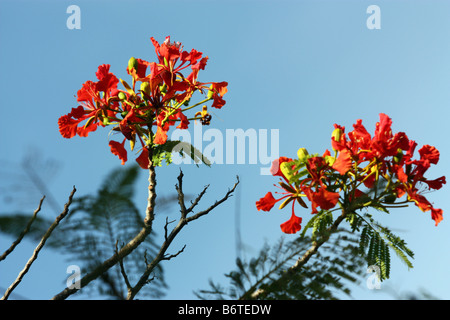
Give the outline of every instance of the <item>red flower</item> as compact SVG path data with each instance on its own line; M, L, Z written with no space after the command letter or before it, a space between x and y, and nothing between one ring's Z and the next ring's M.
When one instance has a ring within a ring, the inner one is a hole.
M283 232L288 233L294 233L298 232L301 228L300 222L303 220L295 215L294 210L295 202L298 202L301 206L306 207L306 205L302 199L299 190L289 183L288 179L284 176L280 168L280 165L285 162L289 162L293 160L286 157L281 157L272 162L271 172L274 176L278 176L283 178L285 182L280 182L280 187L284 191L280 193L284 196L276 200L271 192L267 192L265 196L256 202L256 207L258 211L270 211L278 201L284 200L282 204L280 205L280 209L284 208L289 202L292 202L292 211L291 218L287 221L280 225Z
M270 169L270 173L274 176L278 176L282 177L286 180L287 180L284 176L284 175L281 171L280 167L282 163L287 162L291 162L293 159L286 157L279 157L279 158L273 161Z
M157 131L154 138L154 144L162 144L166 143L168 137L167 133L169 130L171 125L174 125L176 120L180 120L180 124L176 127L179 129L187 129L189 124L188 118L178 109L175 114L170 115L166 120L166 112L162 111L159 114L157 120Z
M136 160L140 167L144 169L148 169L149 163L149 152L147 148L148 147L143 147L142 151L138 158Z
M341 175L345 175L352 167L352 161L350 153L348 150L345 149L340 152L338 157L334 163L333 162L332 168L339 172Z
M115 92L115 89L117 89L117 85L119 81L115 75L109 72L110 66L109 64L104 64L100 66L99 66L98 70L96 73L97 79L99 80L96 84L96 90L99 91L104 92L106 96L103 98L106 99L112 94L113 96Z
M331 142L333 150L337 150L338 151L342 150L346 148L345 127L336 124L334 125L335 129L333 132L331 139L332 140Z
M280 225L281 229L284 233L290 234L294 234L301 230L301 226L302 218L295 215L293 211L291 217L288 221L287 221Z
M127 66L127 73L132 76L135 81L142 81L146 76L146 72L147 68L150 64L150 63L144 60L140 59L134 59L134 66Z
M227 87L228 83L226 82L221 82L219 83L212 83L211 87L211 91L213 92L212 96L213 98L213 102L212 107L214 107L218 109L222 108L225 104L226 103L223 97L227 92Z
M301 228L302 218L296 216L294 212L294 206L295 202L292 201L292 209L291 218L287 221L281 224L280 227L283 232L288 234L292 234L298 232ZM289 195L287 195L279 199L274 198L271 192L269 192L262 198L256 202L256 206L258 210L266 211L270 211L277 202L282 200L288 198L287 202L294 199L289 199Z
M427 145L425 145L418 151L421 157L421 160L427 160L431 163L433 164L437 164L439 160L440 154L438 150L435 147Z
M60 134L65 138L71 138L77 134L77 127L80 122L86 119L85 112L84 114L84 109L81 105L76 108L72 108L72 110L70 113L59 118L58 122L59 130Z
M82 137L87 137L90 132L95 131L101 120L107 104L107 99L112 95L118 93L117 88L118 79L111 73L109 73L109 65L102 65L98 67L96 74L98 81L99 82L87 81L83 84L81 89L77 93L77 101L82 104L76 108L72 108L70 113L59 118L58 123L60 133L65 138L71 138L77 134ZM83 120L87 120L86 124L82 126L78 126ZM103 91L103 96L99 93Z
M260 210L265 211L270 211L278 200L276 200L273 196L271 192L268 192L265 196L255 203L258 211Z
M424 180L423 182L427 184L430 189L433 189L438 190L442 188L443 184L446 184L446 180L445 176L442 176L442 177L432 180Z
M122 160L122 165L124 165L127 160L127 152L124 146L126 139L124 139L122 143L120 143L116 141L111 140L109 143L110 149L111 147L111 152L115 155L119 157L120 160Z
M71 138L77 135L85 137L99 126L114 125L113 131L120 132L129 141L132 151L138 137L142 147L142 151L137 160L141 167L147 168L149 162L148 158L149 148L156 144L162 144L167 143L169 127L174 126L179 129L187 129L191 120L198 118L188 118L185 112L212 99L212 107L219 108L225 105L224 95L227 91L227 82L215 82L203 83L198 81L198 73L206 67L208 57L203 57L203 53L193 49L189 52L184 50L180 42L172 42L168 36L161 45L152 37L151 39L157 56L156 62L150 62L140 59L132 58L128 61L127 72L132 78L131 85L121 79L124 90L117 89L119 79L110 72L110 65L104 64L99 66L96 73L97 81L86 81L77 93L77 101L80 105L58 119L59 131L64 138ZM122 160L122 164L126 162L126 151L124 145L125 140L121 143L113 141L109 143L112 153L116 155ZM207 96L200 103L191 103L191 99L196 91ZM190 66L190 74L186 76L181 72ZM209 124L210 117L207 122L202 120L202 124ZM141 82L140 86L136 87L137 82ZM152 128L156 124L156 130Z
M432 208L431 211L431 216L432 218L435 222L435 226L437 226L443 219L443 210L441 209L436 209Z
M318 190L314 191L309 187L302 186L302 190L308 199L311 203L312 209L312 214L318 213L317 207L323 208L321 209L326 210L331 209L335 207L339 200L339 193L335 192L331 192L327 190L323 187L318 188Z

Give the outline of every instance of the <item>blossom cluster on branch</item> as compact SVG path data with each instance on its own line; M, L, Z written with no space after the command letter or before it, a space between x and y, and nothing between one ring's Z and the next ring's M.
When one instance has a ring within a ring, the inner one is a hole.
M267 192L265 196L256 202L257 210L269 211L281 200L280 210L291 202L292 210L291 218L280 226L284 233L297 233L301 228L302 218L297 216L294 211L295 202L307 209L305 198L311 203L311 213L316 214L321 210L344 209L356 210L365 207L373 207L386 209L412 202L424 212L430 211L436 227L443 218L443 210L435 208L431 202L423 195L427 191L440 189L446 182L445 176L430 180L425 175L430 166L439 162L440 152L433 146L425 145L418 150L419 160L413 157L418 144L403 132L392 133L392 119L382 112L372 137L359 119L353 126L354 130L346 134L345 127L335 124L331 139L333 154L327 149L322 155L310 155L305 148L298 149L298 159L281 157L273 162L271 169L272 175L279 177L280 197L276 199L272 192ZM406 195L406 200L402 202L396 200ZM373 190L373 196L369 196L369 190Z
M157 56L157 62L150 62L132 57L129 61L126 71L132 78L131 84L115 76L110 70L110 65L106 64L100 65L96 73L97 81L86 81L77 93L77 100L80 105L67 114L60 117L58 121L59 131L64 138L71 138L75 136L87 137L89 133L95 131L99 125L103 127L110 125L114 126L112 130L123 134L123 140L119 142L112 140L108 143L112 153L118 156L123 165L127 160L127 153L124 142L129 141L131 151L135 149L136 139L141 143L140 154L136 160L142 168L147 169L149 161L149 153L148 148L157 145L164 145L168 140L167 134L171 127L177 124L176 128L187 129L191 120L198 120L204 125L209 125L211 118L205 103L212 100L211 107L219 109L225 105L224 95L227 91L228 82L198 82L199 71L205 69L208 57L204 57L202 52L193 49L189 52L184 50L180 42L171 42L168 36L161 45L152 36L151 40ZM191 99L196 91L203 96L202 100L196 103L192 103ZM187 111L200 106L202 109L189 118L186 114ZM183 75L185 69L190 70L189 74ZM118 88L119 81L123 86L124 90ZM152 126L156 126L156 133L153 132Z

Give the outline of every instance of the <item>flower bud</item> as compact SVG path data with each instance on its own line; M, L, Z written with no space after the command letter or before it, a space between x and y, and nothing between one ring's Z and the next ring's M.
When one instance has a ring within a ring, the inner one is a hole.
M284 162L280 164L280 169L282 173L286 178L289 182L291 180L294 174L293 175L292 168L292 163L288 162Z
M148 95L150 95L150 86L148 82L142 82L140 88L141 91Z
M390 193L392 194L385 195L383 199L385 203L389 203L390 204L394 203L397 198L397 195L394 193Z
M397 151L397 154L393 157L394 163L398 163L402 160L403 156L402 148L401 150L400 147Z
M137 60L133 57L131 57L128 62L128 67L130 71L133 67L136 71L137 70L137 66L138 66Z
M339 142L341 138L342 134L342 130L340 128L336 128L332 133L332 137L334 137L334 141Z
M210 99L212 98L214 93L213 89L213 85L211 84L209 88L209 90L207 94L207 98Z
M119 92L118 97L120 100L125 100L126 98L126 94L123 92Z
M309 154L307 150L305 149L307 148L300 148L299 150L298 148L297 155L299 160L304 161L306 160Z

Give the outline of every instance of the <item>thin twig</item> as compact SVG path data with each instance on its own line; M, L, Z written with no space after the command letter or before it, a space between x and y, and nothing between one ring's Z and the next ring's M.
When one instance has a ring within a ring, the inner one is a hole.
M123 263L123 259L122 258L119 262L120 270L125 283L126 285L128 293L131 289L132 288L125 270L125 268ZM118 239L116 242L115 249L115 253L118 254Z
M153 224L156 195L155 186L156 188L156 174L152 159L153 157L153 150L150 146L148 149L149 153L149 164L148 168L149 172L149 179L148 196L146 214L143 227L137 235L112 256L101 264L88 274L81 278L80 283L80 288L67 288L62 291L53 297L52 300L61 300L65 299L78 291L100 276L136 249L147 237L151 233Z
M29 231L33 222L34 222L36 218L38 213L41 209L42 204L45 198L45 196L43 196L40 201L38 207L34 212L33 215L25 228L21 233L18 238L14 241L10 248L5 251L0 257L0 261L4 260L15 248L22 240L24 237Z
M150 264L148 264L145 271L132 291L127 298L128 300L132 300L147 282L150 275L158 264L163 260L167 260L176 256L184 251L185 246L176 254L167 256L166 252L172 242L185 225L189 222L195 220L208 213L229 198L235 190L239 182L239 177L237 177L237 181L233 187L226 193L224 197L217 201L207 209L200 212L191 217L187 217L187 213L194 207L196 206L206 191L207 187L204 188L204 189L194 201L190 209L185 209L185 206L181 205L181 217L176 226L172 230L169 235L165 234L165 240L156 256ZM177 188L178 194L182 193L181 182ZM184 174L180 173L179 178L179 182L180 182ZM167 227L168 223L166 219L165 229ZM184 197L180 196L179 199Z
M184 175L180 168L180 173L177 179L178 179L178 183L175 187L178 193L178 200L181 210L182 218L185 218L186 213L186 209L184 201L184 195L182 187L182 179Z
M176 257L183 252L185 251L183 250L187 247L186 246L185 244L182 249L177 252L176 254L166 255L160 260L169 260Z
M318 250L323 244L327 242L332 234L337 231L339 224L347 217L347 213L344 209L343 212L326 231L322 237L318 240L313 242L312 246L296 261L296 263L287 270L276 280L273 282L282 282L286 277L290 277L301 269ZM262 289L256 289L256 285L254 285L241 296L239 300L255 299L259 299L265 295L266 291Z
M195 220L201 217L202 216L207 214L219 205L228 199L232 194L235 190L237 186L239 183L239 177L237 177L237 181L233 187L234 188L229 189L225 196L221 199L215 202L215 203L205 210L202 211L190 217L186 218L186 224L191 221ZM203 196L203 193L199 196L199 197ZM206 190L207 186L206 188L203 190Z
M29 270L34 261L36 260L40 251L44 246L47 240L51 235L53 231L66 216L69 212L69 207L72 202L73 197L76 191L74 186L67 203L65 204L63 212L57 217L53 223L46 232L42 238L40 242L34 251L31 257L26 264L23 270L19 274L17 278L13 283L6 291L4 295L1 300L6 300L12 292L22 280L24 276Z
M186 215L191 212L196 207L203 196L206 192L209 187L209 185L206 185L202 191L197 197L194 201L191 201L191 205L186 211ZM239 182L239 179L238 180Z

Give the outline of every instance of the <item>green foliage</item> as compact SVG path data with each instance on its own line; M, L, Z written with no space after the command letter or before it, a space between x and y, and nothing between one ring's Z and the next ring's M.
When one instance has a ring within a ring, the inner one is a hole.
M319 237L328 236L330 235L327 230L333 223L333 217L332 212L326 210L322 210L314 215L310 219L303 228L301 235L301 237L305 237L306 232L312 227L311 238L312 240L316 240Z
M172 153L177 152L183 157L188 156L193 160L195 164L202 163L208 166L211 165L210 161L197 149L192 145L190 143L176 140L172 141L168 141L162 145L155 145L153 153L153 164L156 166L161 166L163 159L169 165L172 161Z
M67 255L71 263L79 265L82 273L86 274L114 254L116 249L133 238L143 228L143 218L132 200L134 193L134 186L140 171L139 166L127 166L112 171L106 177L97 193L74 198L69 214L54 231L46 245L58 251ZM116 265L89 286L83 289L84 293L90 293L118 299L122 299L126 297L125 285L118 265ZM155 242L156 235L153 231L139 247L123 260L124 266L129 278L135 280L145 268L146 260L151 261L159 248ZM29 215L15 213L0 216L0 231L17 237L30 219ZM164 296L167 286L164 279L164 273L162 267L158 266L152 283L141 290L140 295L157 298ZM38 215L26 237L38 241L53 221ZM167 209L168 205L175 202L176 196L172 198L159 198L157 205L159 210Z
M391 261L390 250L393 250L397 255L409 268L414 268L409 258L413 258L414 254L407 246L404 240L403 240L386 227L382 226L377 222L368 214L361 216L354 213L347 217L353 230L357 230L361 229L359 244L359 253L364 256L368 266L377 265L380 269L380 280L385 280L389 278Z
M351 294L347 284L358 282L364 273L364 261L358 254L358 242L353 235L340 231L327 245L322 247L321 252L317 252L299 272L289 273L288 269L310 247L311 239L307 237L300 237L292 241L287 241L282 237L272 248L266 243L257 256L248 261L236 260L236 269L226 275L230 282L230 287L226 288L210 280L210 289L196 292L197 296L202 299L255 299L254 293L260 291L265 292L256 298L261 299L280 299L284 300L319 299L338 299L338 293Z

